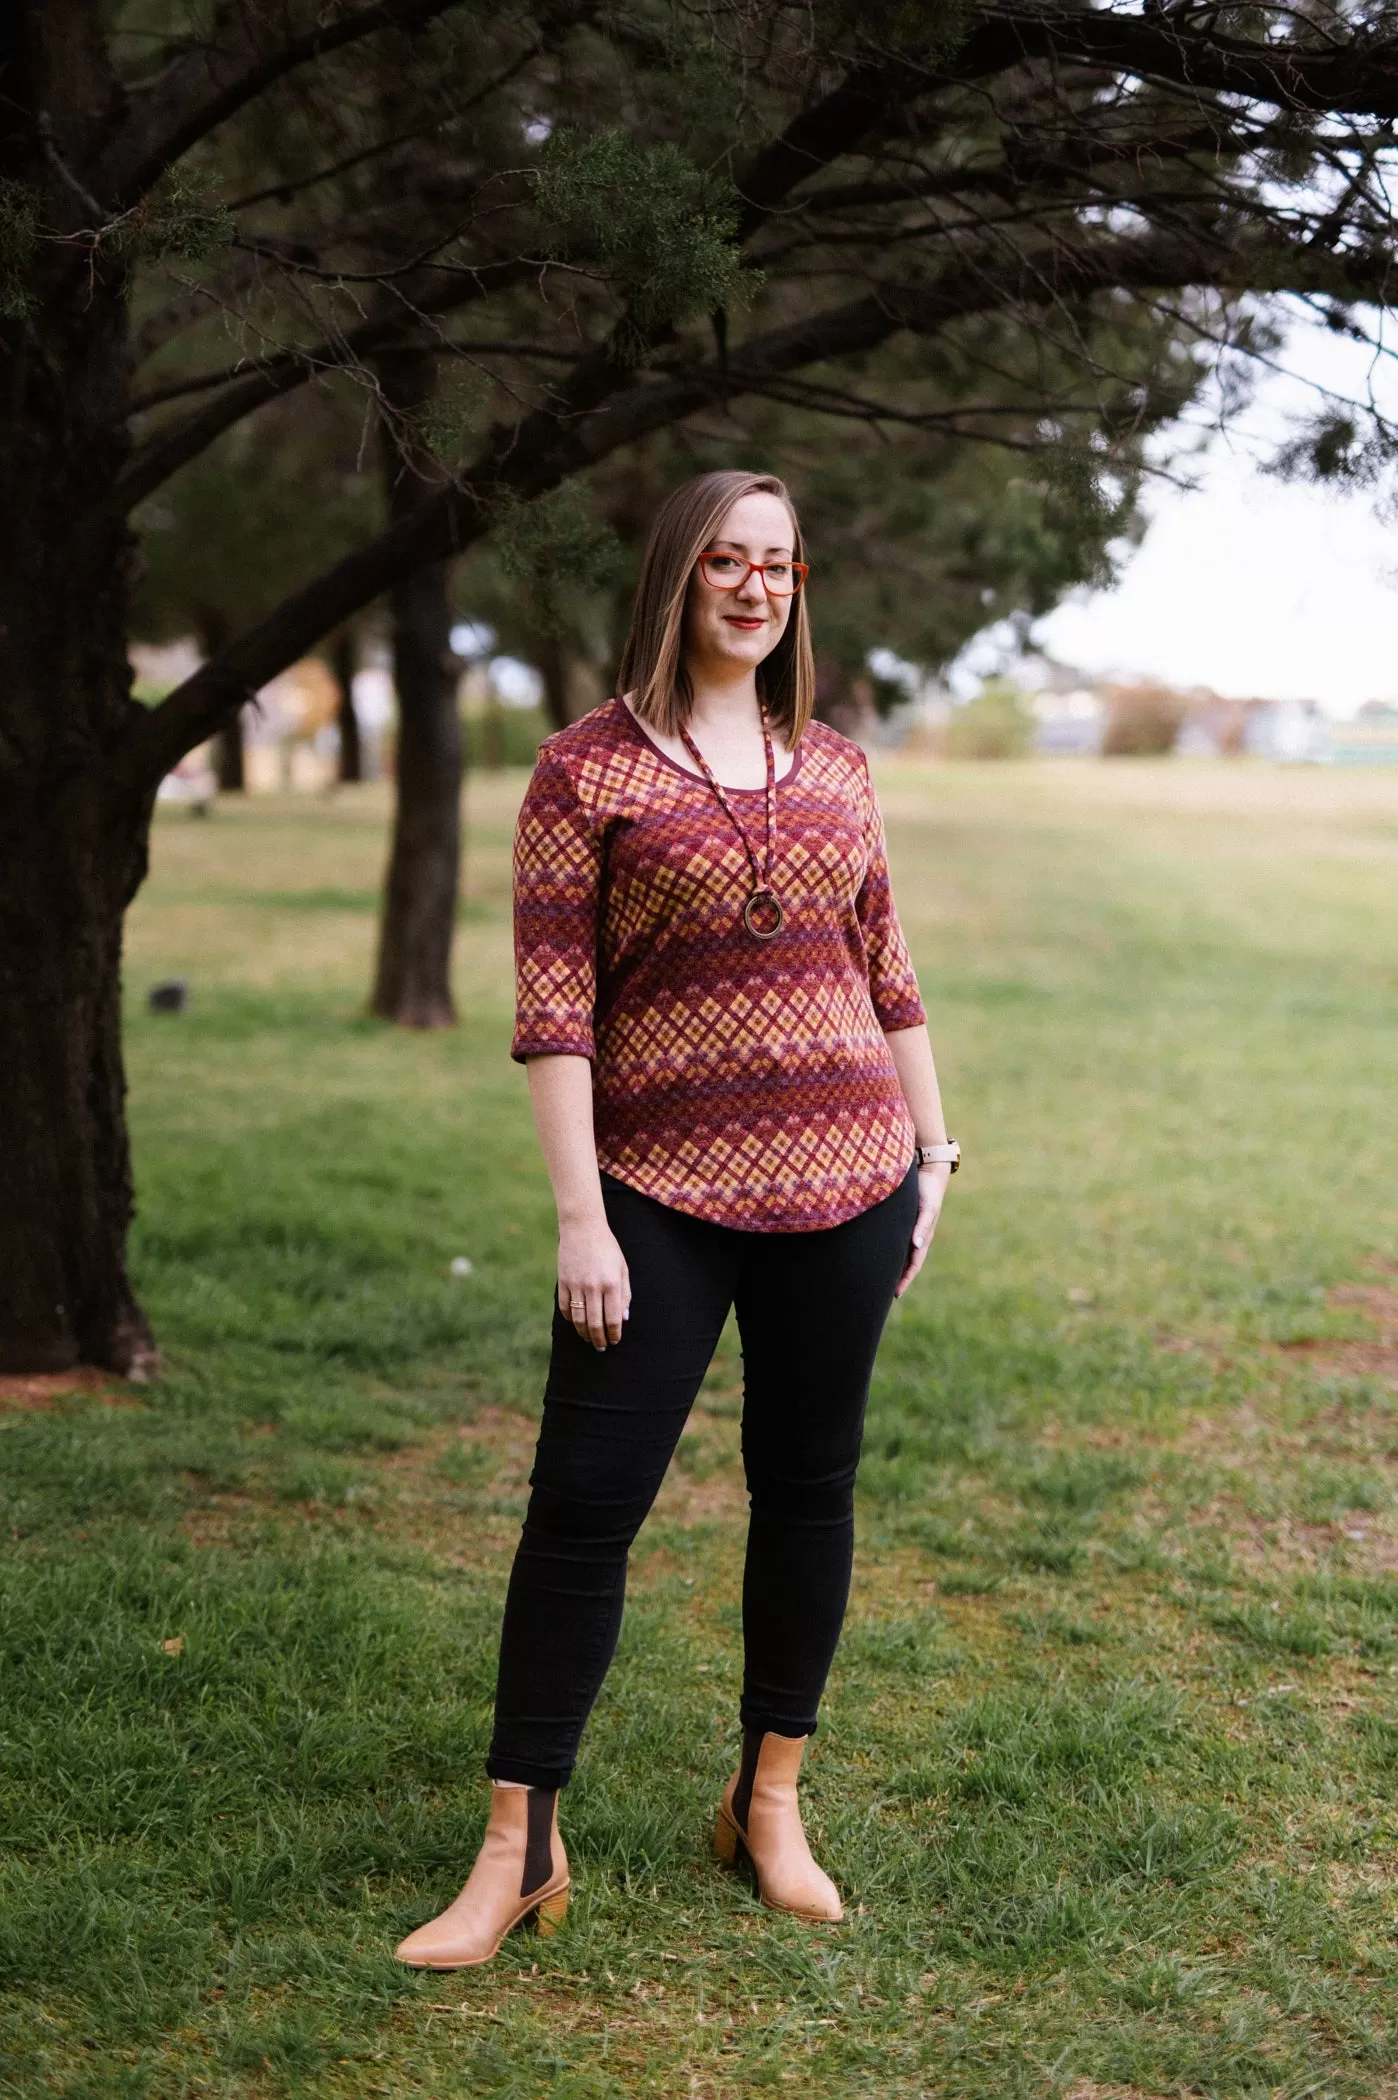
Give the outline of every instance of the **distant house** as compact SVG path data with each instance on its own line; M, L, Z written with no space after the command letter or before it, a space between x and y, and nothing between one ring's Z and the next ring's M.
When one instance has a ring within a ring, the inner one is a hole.
M1329 763L1334 757L1333 723L1314 700L1260 700L1246 702L1242 748L1251 755L1285 763Z
M1046 756L1095 755L1101 750L1107 717L1107 706L1101 694L1090 686L1079 684L1064 691L1046 687L1030 695L1030 704L1035 720L1033 739L1035 751Z
M1190 757L1237 757L1246 747L1245 738L1248 702L1221 697L1207 688L1195 688L1187 695L1188 707L1175 747L1178 755Z
M1374 766L1398 766L1398 705L1377 701L1363 703L1354 719L1333 724L1333 757L1336 764Z

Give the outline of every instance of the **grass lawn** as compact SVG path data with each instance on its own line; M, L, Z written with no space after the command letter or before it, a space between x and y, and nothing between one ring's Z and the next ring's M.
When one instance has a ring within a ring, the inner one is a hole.
M766 1913L708 1857L711 1808L734 1755L743 1502L736 1459L739 1363L726 1341L635 1558L624 1644L564 1804L574 1904L557 1938L516 1935L490 1971L432 1980L398 1970L390 1947L456 1892L481 1831L495 1629L523 1499L546 1342L553 1218L509 1035L508 836L522 775L473 782L456 1032L418 1040L363 1020L387 805L381 789L160 817L152 878L132 917L128 974L139 1284L167 1356L160 1384L66 1394L10 1380L0 1407L0 2093L74 2100L244 2096L826 2096L1398 2095L1398 1115L1398 776L1069 761L1032 767L883 766L895 876L966 1161L925 1279L892 1316L873 1393L853 1612L809 1770L815 1842L850 1903L844 1927L817 1930ZM192 980L188 1014L150 1015L145 992L170 973Z

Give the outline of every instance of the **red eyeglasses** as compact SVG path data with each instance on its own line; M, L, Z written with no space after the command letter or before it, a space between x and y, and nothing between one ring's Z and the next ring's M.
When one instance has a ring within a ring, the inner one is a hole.
M781 561L764 563L749 562L733 554L713 550L699 555L699 567L706 583L717 590L734 591L741 588L752 574L759 574L768 596L789 597L799 592L809 573L809 565L802 562Z

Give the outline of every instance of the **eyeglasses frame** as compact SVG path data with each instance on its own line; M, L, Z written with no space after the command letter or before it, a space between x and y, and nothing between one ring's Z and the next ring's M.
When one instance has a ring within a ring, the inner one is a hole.
M780 599L793 598L798 595L810 573L809 564L795 561L783 564L747 562L744 574L732 584L713 583L704 566L706 559L712 557L743 561L743 557L727 553L723 550L706 550L697 557L700 574L709 587L722 592L732 592L742 589L753 573L762 576L764 592L770 597ZM797 579L792 591L782 592L771 588L766 581L766 569L776 566L787 566Z

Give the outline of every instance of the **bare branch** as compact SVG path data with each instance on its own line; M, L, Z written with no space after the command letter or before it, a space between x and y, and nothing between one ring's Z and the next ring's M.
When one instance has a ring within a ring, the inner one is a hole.
M278 34L272 26L284 20L282 10L264 2L234 8L226 2L218 10L210 38L185 52L159 76L158 91L144 94L90 172L90 187L114 209L130 208L186 152L283 77L346 46L390 28L418 29L451 10L461 0L368 0L291 37Z
M182 54L139 99L88 174L88 186L113 209L129 208L187 151L281 79L335 51L389 29L418 31L461 4L463 0L366 0L326 19L327 9L300 35L280 34L284 11L271 0L247 0L236 10L224 0L208 40ZM604 0L545 0L536 13L540 25L535 45L544 49L597 15Z
M266 201L289 202L292 197L341 176L405 144L421 141L450 125L458 124L463 116L501 90L547 49L548 39L537 36L504 67L445 116L377 141L307 176L269 185L230 202L225 209L234 214Z
M235 368L213 380L224 388L214 400L183 419L167 424L135 449L114 490L114 500L127 510L146 498L178 469L196 457L228 429L262 407L325 372L357 368L368 354L412 342L425 323L460 309L538 273L539 264L518 259L477 268L383 314L339 336L305 348L288 349L251 363L241 376Z
M245 252L211 277L201 281L183 280L177 294L134 328L130 352L132 369L137 369L186 328L245 291L257 276L262 258Z

